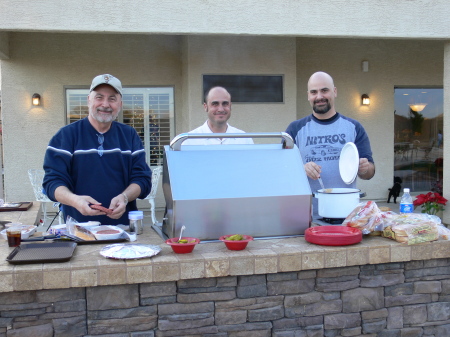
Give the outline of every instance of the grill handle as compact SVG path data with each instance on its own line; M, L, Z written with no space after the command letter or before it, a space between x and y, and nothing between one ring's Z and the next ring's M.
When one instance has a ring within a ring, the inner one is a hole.
M198 133L183 133L176 136L170 143L170 148L175 151L180 151L182 143L187 139L215 138L282 138L283 149L292 149L294 146L294 142L291 136L284 132L274 132L272 133L204 133L206 134Z

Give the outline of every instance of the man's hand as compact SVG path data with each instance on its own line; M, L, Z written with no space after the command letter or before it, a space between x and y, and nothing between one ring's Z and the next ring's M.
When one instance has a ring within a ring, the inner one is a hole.
M304 167L305 171L308 177L314 180L317 180L321 175L321 166L313 162L309 162L304 165Z
M86 195L78 195L71 192L67 187L63 186L58 186L55 191L55 199L62 204L70 206L74 208L84 216L93 216L102 215L105 213L100 211L92 209L89 204L95 204L100 205L100 203L96 200L90 196Z
M113 219L117 219L121 217L126 210L127 203L127 199L123 193L122 193L112 199L109 208L113 210L110 214L106 215L109 217Z
M369 162L367 158L360 158L359 160L358 175L361 179L368 180L372 178L374 176L375 172L375 167L373 163Z
M105 213L103 211L91 208L91 205L102 205L97 201L89 196L81 195L83 196L75 195L74 194L73 200L73 204L71 204L71 206L77 209L82 215L87 216L93 216L104 215Z
M141 190L139 185L133 183L128 186L126 190L112 199L109 208L113 210L109 215L100 210L91 209L90 205L100 205L102 204L90 196L84 195L77 195L73 193L65 186L60 186L55 189L55 199L61 203L75 208L83 215L90 216L106 215L113 219L117 219L121 217L126 210L127 203L136 199L139 195ZM107 205L101 205L105 207Z

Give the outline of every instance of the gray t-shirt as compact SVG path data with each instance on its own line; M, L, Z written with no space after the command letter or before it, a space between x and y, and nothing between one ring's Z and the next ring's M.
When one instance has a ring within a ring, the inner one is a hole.
M359 152L359 158L366 158L373 163L372 153L368 136L362 125L358 121L344 116L337 112L336 115L327 120L320 120L313 116L312 114L299 120L293 122L287 127L286 131L294 140L300 151L304 165L311 160L321 166L322 170L321 175L325 188L356 188L356 179L352 184L348 185L344 182L340 176L339 169L339 159L341 150L347 142L354 142ZM313 193L321 188L319 181L308 178ZM313 197L313 214L317 215L317 199Z

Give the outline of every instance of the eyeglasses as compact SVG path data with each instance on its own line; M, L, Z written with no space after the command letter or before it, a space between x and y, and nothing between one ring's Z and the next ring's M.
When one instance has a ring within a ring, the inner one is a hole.
M98 149L98 153L100 157L103 155L104 151L103 145L104 141L104 135L102 134L97 134L99 146Z

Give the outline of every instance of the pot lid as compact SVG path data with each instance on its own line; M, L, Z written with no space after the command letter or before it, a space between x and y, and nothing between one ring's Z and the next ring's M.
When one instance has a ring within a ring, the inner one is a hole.
M358 150L356 146L353 142L348 142L343 147L340 154L339 165L340 174L343 181L347 184L351 184L356 178L358 170L359 164L359 155Z

